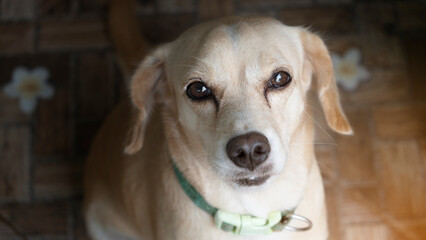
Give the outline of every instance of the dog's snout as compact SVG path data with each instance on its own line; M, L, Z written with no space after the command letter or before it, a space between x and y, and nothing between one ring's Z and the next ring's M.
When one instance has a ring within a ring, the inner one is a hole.
M270 150L270 146L268 140L265 136L254 132L234 137L227 143L226 150L228 156L233 163L239 167L246 168L252 171L258 166L262 163L268 158Z

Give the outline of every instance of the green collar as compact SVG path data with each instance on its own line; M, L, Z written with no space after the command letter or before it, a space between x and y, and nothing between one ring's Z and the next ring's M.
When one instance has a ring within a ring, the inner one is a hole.
M174 162L173 161L173 166L175 174L182 188L185 192L186 194L193 202L196 205L200 208L214 217L218 210L218 209L212 206L208 203L206 201L198 192L186 179L182 173L178 168Z
M250 215L246 215L231 213L211 206L191 184L187 180L173 161L172 162L174 171L180 185L186 194L192 201L196 205L207 213L214 217L216 227L224 231L233 233L239 235L263 235L281 231L284 229L292 231L304 231L309 230L312 226L312 222L308 219L302 216L294 214L294 210L278 211L271 212L268 217L268 219L265 219ZM295 220L305 222L306 226L304 227L295 227L289 226L290 221Z

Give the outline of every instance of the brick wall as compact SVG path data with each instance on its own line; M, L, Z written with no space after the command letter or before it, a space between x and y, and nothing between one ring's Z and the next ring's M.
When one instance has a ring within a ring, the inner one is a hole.
M0 0L0 88L4 87L11 79L13 70L19 65L30 69L39 66L45 66L50 72L48 82L56 89L52 99L40 100L34 112L29 115L21 113L18 100L10 98L0 91L0 239L20 239L20 233L35 239L84 239L80 210L82 171L91 140L105 117L124 92L125 81L119 69L106 26L106 0ZM400 66L402 57L398 35L426 30L423 4L418 1L295 0L139 0L136 9L142 32L150 42L156 44L172 40L189 27L199 22L226 15L265 15L272 16L288 24L310 26L325 36L332 50L342 52L353 46L361 48L365 56L365 63L368 67L380 69L375 74L385 74L383 69ZM344 100L350 101L352 95L348 93ZM373 95L367 91L366 98Z

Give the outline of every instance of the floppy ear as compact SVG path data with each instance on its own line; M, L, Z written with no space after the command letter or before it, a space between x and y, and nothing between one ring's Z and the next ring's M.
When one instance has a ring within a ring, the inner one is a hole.
M301 32L301 36L305 57L305 62L311 69L313 81L313 86L318 94L320 102L324 111L327 122L331 129L339 133L349 135L353 134L352 128L342 110L339 99L338 91L335 79L331 58L325 45L321 38L304 29Z
M168 50L167 46L164 46L157 49L145 58L139 66L133 76L130 82L130 97L133 104L137 111L130 134L128 142L124 150L125 153L132 154L140 150L143 144L144 131L155 100L154 98L160 87L158 87L165 78L165 60L167 56Z

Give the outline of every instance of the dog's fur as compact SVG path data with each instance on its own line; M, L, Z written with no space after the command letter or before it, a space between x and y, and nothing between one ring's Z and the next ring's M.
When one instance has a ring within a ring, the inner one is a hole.
M351 134L352 130L341 109L329 54L322 40L304 28L286 26L274 19L259 17L233 17L205 23L192 28L176 40L157 49L141 63L130 83L130 92L133 108L124 103L117 107L106 121L95 140L88 160L85 183L85 213L88 230L93 239L326 239L328 234L322 182L313 151L313 123L307 111L307 93L310 88L317 92L329 126L341 134ZM185 195L172 170L172 159L188 180L211 205L231 212L266 217L272 211L296 208L296 213L305 216L313 221L314 227L306 232L296 232L284 231L263 236L237 236L215 229L212 217L199 208ZM271 150L269 157L260 167L252 171L239 168L226 156L226 144L231 138L249 132L257 132L265 135L270 144ZM186 86L195 78L202 81L211 88L216 99L199 102L190 100L185 93ZM276 69L284 69L292 75L292 82L284 89L264 91L268 81ZM255 177L272 175L265 183L259 186L239 186L234 180L244 177Z

